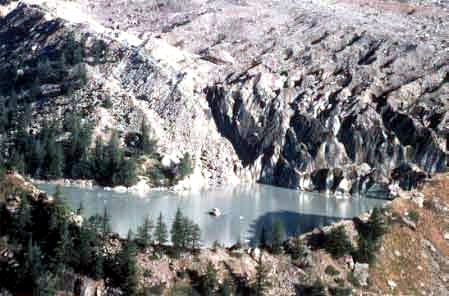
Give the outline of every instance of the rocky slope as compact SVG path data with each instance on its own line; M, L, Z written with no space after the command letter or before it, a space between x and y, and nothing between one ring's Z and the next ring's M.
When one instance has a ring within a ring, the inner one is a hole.
M197 168L189 183L212 184L239 181L258 181L288 187L309 190L335 191L346 195L360 192L388 196L397 191L397 185L408 190L428 174L446 170L449 139L448 97L449 93L449 30L448 3L441 1L319 1L200 1L136 2L89 0L66 1L58 0L48 1L26 0L16 8L14 3L4 7L1 31L3 46L0 51L3 61L16 62L17 53L21 51L31 60L50 50L57 50L69 32L75 32L77 41L86 39L88 83L77 90L76 105L97 125L96 134L103 134L112 126L125 133L137 129L142 117L147 117L159 142L159 152L175 157L186 151L192 154ZM45 113L61 119L73 106L66 95L49 96L36 111L36 120ZM103 40L106 50L100 64L91 59L93 40ZM112 98L113 108L109 111L99 105L108 95Z

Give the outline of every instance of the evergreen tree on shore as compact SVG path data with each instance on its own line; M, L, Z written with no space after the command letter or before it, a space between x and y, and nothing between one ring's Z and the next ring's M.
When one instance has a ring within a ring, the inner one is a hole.
M257 261L256 271L256 275L252 286L253 295L257 296L261 296L265 294L266 290L271 286L270 282L268 278L268 272L262 260L262 253L261 253Z
M137 241L140 246L145 249L145 248L149 247L152 241L152 235L153 229L154 227L152 222L149 217L146 217L143 224L142 225L138 227L137 234Z
M280 221L276 220L273 224L272 229L272 249L273 253L278 254L282 252L282 247L284 236L284 230L282 225Z
M167 225L164 223L162 214L161 212L158 218L155 230L155 234L154 235L157 242L159 246L161 246L167 243L168 239L168 236Z
M128 296L133 296L137 295L138 281L137 275L136 258L136 247L133 240L133 235L131 231L129 231L126 241L119 256L119 263L121 267L121 275L122 281L121 288L124 294Z
M173 245L175 256L178 257L184 243L184 234L183 223L184 221L182 213L180 209L178 208L176 212L174 220L172 224L171 231L171 241Z
M141 143L141 151L145 154L152 155L155 151L155 145L156 145L155 141L150 138L150 130L147 124L145 119L142 120L141 129L142 140Z

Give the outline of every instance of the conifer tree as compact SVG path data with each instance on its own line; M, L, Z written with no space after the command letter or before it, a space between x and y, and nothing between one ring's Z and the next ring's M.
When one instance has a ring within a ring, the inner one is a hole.
M171 242L172 242L176 258L179 254L185 242L185 237L183 224L184 220L184 218L180 209L178 208L175 215L175 218L172 225L171 230Z
M151 236L154 227L152 222L149 217L146 217L143 224L142 225L138 227L137 236L137 241L141 247L145 249L146 248L151 245L152 239L152 234Z
M326 296L325 287L321 280L319 279L317 279L314 283L309 289L307 293L308 295L313 296Z
M84 214L84 205L82 199L79 204L78 208L76 212L77 215L83 216Z
M263 249L265 249L267 246L267 232L265 226L262 226L261 234L260 236L259 243L259 247Z
M102 235L105 237L107 237L111 232L110 217L108 211L106 207L104 207L102 221Z
M230 296L235 295L235 289L231 279L227 278L226 277L220 287L219 292L218 290L220 296Z
M168 233L166 224L164 223L162 214L161 212L158 218L155 230L155 238L158 243L159 246L166 244L168 239Z
M126 295L133 296L137 295L138 280L137 278L136 255L136 249L135 245L133 241L133 235L130 230L128 234L127 240L121 252L120 257L120 263L122 270L122 275L121 273L122 281L121 288L125 296Z
M334 228L326 235L326 239L325 248L327 252L331 254L335 258L339 258L346 254L352 253L353 249L352 245L349 239L343 226L338 227Z
M104 257L101 250L101 244L97 243L95 253L95 264L93 274L93 278L97 280L104 278Z
M371 239L376 240L383 236L386 232L386 228L384 218L382 214L380 209L376 206L372 211L368 221L368 232L369 232L367 236L373 238Z
M273 253L278 254L282 252L282 247L284 236L284 230L282 225L280 221L276 220L273 224L272 229L272 249Z
M252 286L253 294L256 296L260 296L264 295L266 291L269 287L271 285L269 280L268 277L268 273L267 269L264 265L262 259L262 253L261 253L257 261L256 271L256 275Z
M203 278L202 283L202 294L207 296L211 296L215 295L215 290L217 283L216 271L215 270L213 264L209 260L207 267L206 273Z
M187 176L193 173L193 162L191 157L189 153L185 153L183 157L180 162L179 167L178 167L180 179L182 179Z
M56 270L63 273L67 264L71 263L73 259L72 254L73 248L74 248L71 235L69 231L69 226L67 220L64 221L60 228L60 238L57 247L56 251L55 262Z
M201 231L199 225L195 223L192 223L191 230L190 229L191 248L194 250L196 250L200 248L201 235Z
M150 139L150 131L145 119L142 120L141 128L142 140L141 149L144 154L148 154L150 155L154 153L155 147L155 143L154 141Z
M39 246L33 243L32 238L28 242L25 260L23 267L23 272L22 276L24 276L26 280L24 281L31 284L34 292L38 289L39 279L42 274L44 270L44 266L42 262L42 252Z

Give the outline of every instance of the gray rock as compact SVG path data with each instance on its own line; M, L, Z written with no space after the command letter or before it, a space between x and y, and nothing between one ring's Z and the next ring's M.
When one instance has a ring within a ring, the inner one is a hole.
M369 265L365 263L357 263L359 262L355 263L354 270L353 272L355 277L359 282L361 286L366 286L368 285L369 271Z

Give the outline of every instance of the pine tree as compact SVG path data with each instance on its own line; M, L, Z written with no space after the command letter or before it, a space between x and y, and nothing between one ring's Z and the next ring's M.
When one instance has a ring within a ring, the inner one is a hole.
M184 220L184 218L180 209L178 208L175 215L175 218L172 225L171 230L171 241L173 245L175 256L178 257L183 246L185 242L185 237L183 224Z
M44 163L46 164L44 173L44 177L52 179L58 178L63 175L64 163L64 157L63 150L61 144L56 142L54 133L50 131L48 136L45 140L46 154L44 158Z
M168 239L168 233L166 224L163 221L163 217L161 212L158 218L155 230L155 238L158 243L159 246L166 244Z
M53 206L51 214L51 220L50 229L53 230L58 230L62 224L66 223L66 222L70 212L70 210L65 199L62 189L62 187L58 185L56 188L55 192L53 195Z
M284 236L284 230L281 222L277 220L273 222L272 231L272 249L273 253L278 254L282 252L282 247Z
M370 216L367 224L368 228L368 234L367 236L374 240L378 240L381 237L386 233L386 228L383 215L382 216L381 210L377 207L375 207L372 212Z
M253 294L256 296L260 296L264 295L269 286L271 285L268 279L268 272L262 261L262 255L261 253L257 261L256 272L256 276L252 286Z
M44 266L42 262L42 254L41 250L39 246L33 243L32 239L28 240L28 245L25 260L23 267L23 271L22 275L26 279L25 282L29 283L35 292L38 289L39 279L42 274L44 270Z
M93 253L93 249L92 244L96 237L96 235L91 224L90 226L89 223L84 223L80 230L79 243L77 250L79 255L78 262L78 269L84 273L88 273L92 263L93 263L92 257Z
M191 241L191 247L194 251L195 250L199 249L200 245L201 236L201 232L200 228L198 224L193 223L192 225L191 232L191 237L190 235Z
M235 295L235 289L231 279L227 278L226 277L220 287L219 292L218 294L221 296L230 296Z
M78 208L76 212L77 215L83 216L84 212L84 205L82 199L79 204Z
M120 263L122 268L122 272L121 276L122 278L122 282L120 286L125 296L126 295L133 296L137 295L138 280L137 276L136 257L136 248L132 238L133 238L133 234L130 230L128 234L127 240L120 255Z
M137 235L137 241L142 248L144 249L150 246L152 238L152 231L154 227L152 222L149 217L146 217L143 224L138 228Z
M210 296L215 295L215 290L217 283L216 271L215 270L213 264L209 261L207 267L207 269L206 273L203 278L202 283L202 295Z
M56 269L63 273L67 264L71 263L73 259L72 255L73 247L74 249L72 238L69 229L69 225L66 219L65 222L61 225L60 230L60 237L59 241L57 245L56 254L54 263L56 267Z
M321 280L319 279L317 279L314 283L308 290L307 295L314 296L326 296L325 287Z
M108 211L106 207L104 207L102 221L102 234L105 238L111 233L110 218Z
M352 245L349 239L343 226L338 226L340 227L333 228L326 236L325 248L327 252L331 254L335 258L339 258L346 254L352 253L353 249Z
M95 254L95 264L93 274L93 278L97 280L104 278L104 258L101 249L101 244L99 244L97 243Z
M142 120L141 128L142 140L141 149L144 154L152 155L154 153L155 149L155 141L151 140L149 135L150 133L150 131L148 126L146 123L145 119Z
M191 157L189 153L185 153L183 158L182 158L180 163L178 167L179 173L179 178L182 179L187 176L193 173L193 163Z
M259 247L263 249L265 249L267 246L267 232L265 226L262 226L261 234L260 236L259 243Z

